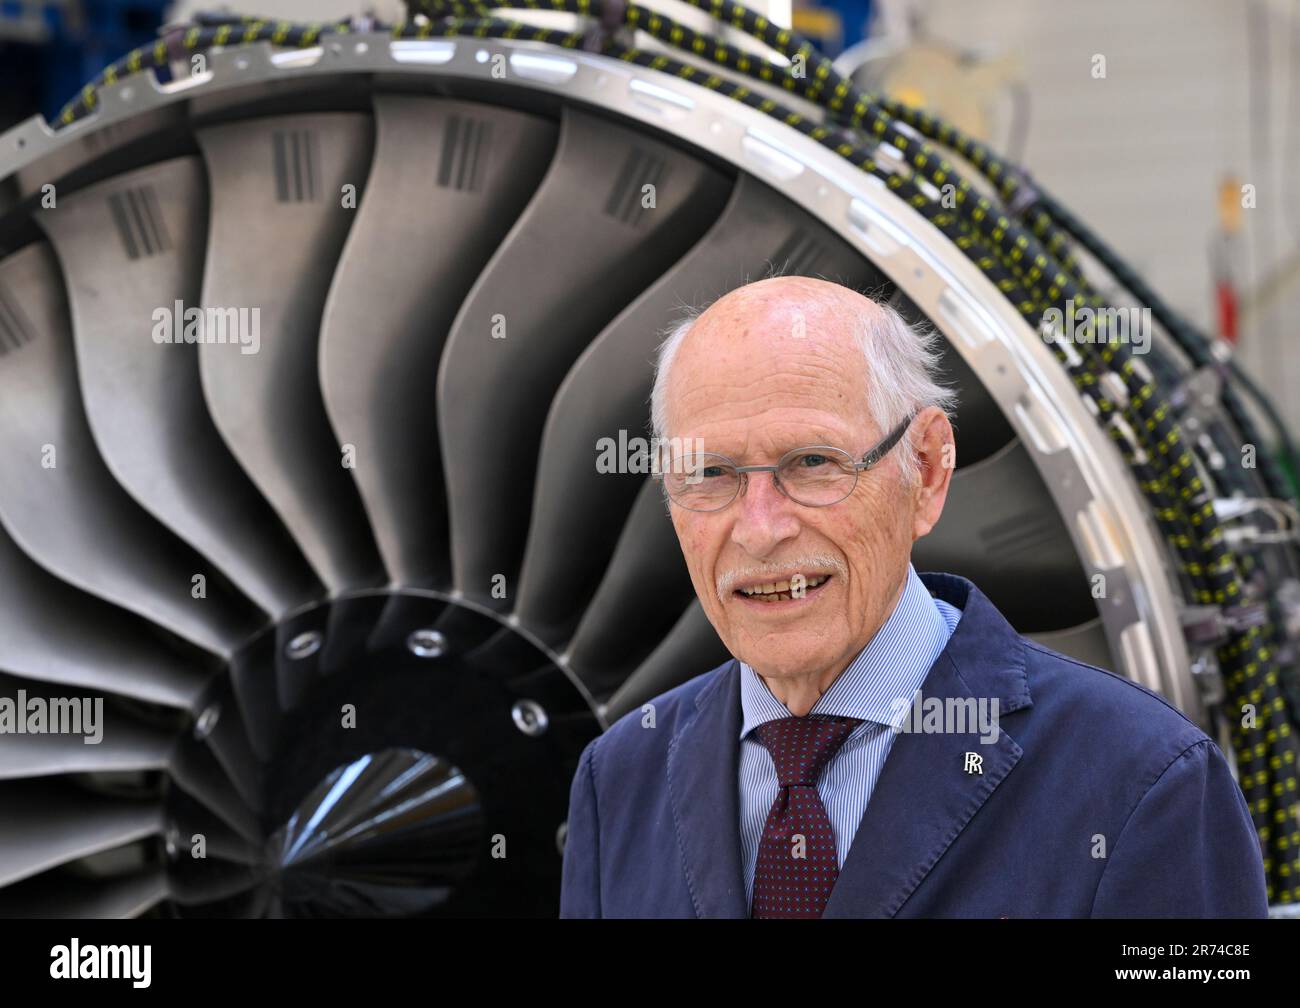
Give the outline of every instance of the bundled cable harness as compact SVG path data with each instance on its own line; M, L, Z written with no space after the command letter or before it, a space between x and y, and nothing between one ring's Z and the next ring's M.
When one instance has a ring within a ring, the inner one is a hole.
M1226 352L1182 318L1103 242L1023 171L934 115L881 95L863 93L805 39L739 4L717 0L684 0L767 46L781 61L736 47L628 0L512 0L511 7L571 13L589 19L588 29L566 32L494 16L489 5L448 0L412 0L407 21L385 26L364 18L306 25L219 14L167 29L154 45L131 52L101 72L60 114L61 126L94 112L99 88L153 68L165 73L197 51L263 42L282 47L312 47L331 34L386 30L401 40L462 36L519 39L597 52L695 83L779 120L880 180L942 232L975 264L1047 343L1127 463L1176 562L1187 609L1190 642L1222 677L1224 697L1219 714L1230 727L1238 777L1260 838L1272 904L1300 903L1300 792L1297 788L1297 643L1300 627L1293 474L1300 473L1291 439L1273 409ZM1124 296L1149 309L1157 327L1147 355L1136 355L1126 333L1110 332L1111 308ZM1246 394L1274 429L1277 459L1267 451L1240 396ZM820 121L768 96L777 87L819 108ZM631 45L635 29L684 54L684 60ZM1069 334L1056 322L1071 304L1094 309ZM1231 525L1247 514L1258 519L1254 525ZM771 87L750 89L746 77Z

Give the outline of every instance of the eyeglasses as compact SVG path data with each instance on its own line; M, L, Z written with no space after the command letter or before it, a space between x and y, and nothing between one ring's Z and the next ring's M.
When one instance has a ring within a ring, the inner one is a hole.
M774 465L738 466L727 457L711 453L690 453L673 456L661 477L668 496L680 506L689 510L705 512L720 510L730 504L741 492L750 472L772 472L777 489L795 502L810 507L830 506L847 498L855 489L859 473L877 465L899 441L915 416L911 413L886 438L857 461L845 451L831 446L808 446L789 451Z

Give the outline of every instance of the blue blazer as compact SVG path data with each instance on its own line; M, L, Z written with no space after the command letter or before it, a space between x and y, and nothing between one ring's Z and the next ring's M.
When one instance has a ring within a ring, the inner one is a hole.
M1261 849L1242 794L1218 746L1157 694L1117 675L1069 659L1018 635L988 599L970 581L950 575L922 574L930 592L963 610L961 621L922 685L922 697L998 698L1001 731L996 742L983 744L977 735L901 733L895 738L823 916L830 917L1263 917L1268 913ZM561 897L561 917L747 917L738 829L739 665L734 659L654 699L654 727L643 727L643 710L633 710L584 749L572 784ZM964 771L967 751L983 756L981 775Z

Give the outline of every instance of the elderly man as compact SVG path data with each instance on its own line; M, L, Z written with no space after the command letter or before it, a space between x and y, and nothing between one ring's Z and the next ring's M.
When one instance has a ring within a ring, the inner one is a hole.
M654 433L682 447L661 473L672 518L698 599L734 659L652 700L585 747L572 785L561 906L565 917L1263 916L1267 912L1261 851L1241 792L1216 744L1160 697L1119 676L1066 658L1018 635L973 583L948 574L918 575L908 562L912 543L940 521L954 461L949 392L934 383L935 346L889 308L833 283L801 277L777 277L739 287L673 331L660 350L652 401Z

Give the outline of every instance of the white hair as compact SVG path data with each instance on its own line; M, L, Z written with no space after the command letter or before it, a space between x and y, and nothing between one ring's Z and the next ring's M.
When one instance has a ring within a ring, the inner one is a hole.
M863 355L871 415L883 439L908 415L930 406L941 408L950 419L957 400L956 391L937 383L942 355L941 336L923 323L911 325L891 305L872 299L879 312L851 312L851 317ZM661 441L667 441L666 393L669 372L683 341L707 306L687 308L683 316L666 328L657 351L650 407L653 436ZM903 481L911 486L920 478L919 462L913 440L914 430L910 426L895 453Z

